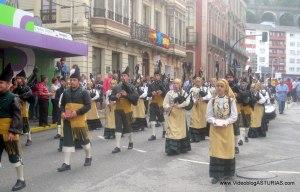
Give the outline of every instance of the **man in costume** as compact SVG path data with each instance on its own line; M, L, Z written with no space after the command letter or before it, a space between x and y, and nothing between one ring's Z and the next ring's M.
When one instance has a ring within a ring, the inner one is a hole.
M21 114L23 122L23 135L24 133L27 137L27 141L25 145L29 147L32 143L30 128L29 123L29 103L27 103L31 100L33 100L34 103L34 99L32 93L32 92L29 86L27 86L26 81L26 74L24 70L21 71L21 72L16 75L16 83L17 87L13 90L13 93L19 96L20 100L21 110Z
M200 142L201 140L205 140L206 133L208 132L207 126L206 115L207 104L208 102L211 98L211 94L208 87L204 86L204 82L202 78L196 76L195 81L195 86L191 88L190 92L192 96L194 103L191 113L190 127L189 131L190 137L191 142Z
M236 121L233 125L234 129L235 147L235 154L239 154L239 148L238 146L242 144L243 141L241 140L240 135L240 130L239 121ZM226 79L231 89L234 93L236 97L235 98L237 97L240 91L239 88L238 84L237 79L235 79L232 73L228 73L226 76ZM237 109L239 117L241 114L241 109L240 111L241 106L242 105L237 103ZM238 102L237 101L237 100L234 101Z
M86 119L86 114L91 108L91 99L88 91L83 89L80 85L80 71L77 66L71 70L70 75L70 88L64 91L61 101L61 109L62 113L61 115L64 120L63 125L63 136L64 134L63 142L64 162L61 167L56 170L60 172L66 171L71 169L70 161L71 153L75 151L75 140L77 140L84 150L86 155L85 160L84 166L91 166L92 159L91 152L91 147Z
M10 83L13 76L13 71L11 65L12 64L8 64L0 76L0 168L1 166L1 157L4 150L8 153L8 157L10 162L16 169L18 179L15 185L13 186L12 191L20 190L26 187L26 186L23 174L23 164L20 156L19 141L19 136L22 132L23 128L22 121L20 106L20 100L17 95L13 94L9 91L10 87Z
M233 93L232 94L228 83L225 79L222 79L217 81L216 88L216 96L209 101L207 109L207 120L210 125L210 144L209 151L210 159L209 172L209 176L212 178L211 183L214 184L228 177L234 176L235 172L235 149L234 151L235 143L234 138L233 123L236 122L238 116L236 104Z
M163 107L167 113L167 126L166 135L165 152L169 155L176 155L181 153L185 153L191 150L191 147L188 134L186 115L185 107L189 106L190 101L190 97L182 88L182 83L180 79L174 79L174 89L169 91L166 95L163 102Z
M116 101L115 115L116 133L116 146L112 152L113 153L117 153L121 152L120 143L122 134L124 134L128 133L129 135L129 142L128 149L132 149L133 147L132 130L132 110L131 105L137 105L138 99L138 95L135 88L132 84L129 83L130 78L129 75L129 68L127 67L124 72L122 72L121 78L121 82L116 86L113 89L110 98L111 101Z
M156 140L156 121L160 122L160 125L161 123L163 129L163 133L162 137L164 138L166 133L165 126L165 122L163 110L163 101L165 96L167 92L167 88L166 87L161 79L161 75L159 71L157 69L154 74L155 78L154 82L150 85L148 91L148 95L151 99L149 110L150 116L149 120L150 126L152 130L152 134L148 141L151 141Z
M145 82L141 79L137 79L136 86L137 91L139 95L139 98L138 102L136 106L132 105L133 115L134 122L132 123L132 127L133 131L139 131L139 130L143 131L146 126L147 128L147 123L146 116L145 112L146 112L144 99L145 100L146 99L148 92L148 88L149 87L145 86Z

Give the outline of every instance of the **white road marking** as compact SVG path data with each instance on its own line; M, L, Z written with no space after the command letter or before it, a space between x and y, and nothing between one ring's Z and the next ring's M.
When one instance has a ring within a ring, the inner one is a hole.
M194 160L184 159L178 158L177 160L188 162L202 164L209 165L209 163L207 162L196 161Z
M133 150L143 153L146 153L146 151L139 149L133 148ZM121 147L126 148L127 148L129 147L123 146Z
M272 173L277 173L290 174L300 174L300 172L286 171L268 171Z
M104 140L106 139L102 136L100 135L97 137L103 140Z

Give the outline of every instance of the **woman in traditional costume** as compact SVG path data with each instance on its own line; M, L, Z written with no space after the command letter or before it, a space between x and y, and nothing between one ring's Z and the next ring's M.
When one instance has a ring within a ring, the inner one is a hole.
M113 87L117 85L117 81L113 79L112 81L111 79L110 85L111 89L108 90L106 94L106 114L106 124L104 132L104 138L107 139L114 139L115 137L115 131L116 127L115 122L115 114L114 112L116 107L116 103L115 101L111 101L109 98L111 94L112 90Z
M189 130L191 142L199 142L202 140L204 140L208 130L207 129L206 113L207 105L208 102L211 98L211 94L208 88L209 87L204 86L204 80L199 77L198 76L195 80L195 86L191 88L190 92L192 96L194 103L191 113L190 128Z
M185 153L191 150L191 147L188 135L186 116L185 112L185 108L189 105L190 101L190 97L182 88L182 83L180 79L174 79L174 89L169 91L166 95L163 102L163 107L167 113L167 126L166 135L165 152L169 155L176 155L180 153Z
M252 92L253 90L253 97L256 102L254 106L253 111L251 115L251 124L248 135L249 138L265 137L266 135L265 130L262 129L263 122L263 118L265 111L265 109L264 104L265 104L267 100L266 99L261 92L261 84L259 83L257 83L252 86L253 87Z
M235 141L234 136L233 123L236 122L238 116L237 111L236 103L233 95L228 83L225 79L217 81L216 88L216 96L209 101L207 109L207 120L210 125L210 144L209 151L210 157L209 176L212 177L212 185L223 179L234 176L235 170Z
M133 113L133 117L134 121L132 124L132 127L133 131L139 131L139 130L143 131L146 126L147 128L147 123L146 116L145 112L146 112L144 99L145 100L148 94L148 87L146 86L144 86L144 82L141 80L139 78L137 83L138 83L136 88L139 95L139 99L137 104L136 106L132 105L131 105Z
M87 116L87 124L90 131L96 130L101 128L102 126L102 124L98 114L98 111L96 101L100 98L100 94L99 94L98 90L95 89L95 85L91 82L88 82L87 84L87 88L90 94L91 100L92 101L91 105L91 109L88 111Z

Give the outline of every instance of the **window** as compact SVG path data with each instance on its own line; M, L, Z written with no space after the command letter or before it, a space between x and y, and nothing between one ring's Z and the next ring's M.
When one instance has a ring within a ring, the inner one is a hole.
M297 72L300 72L300 68L297 67Z
M290 58L290 63L295 63L295 59L294 58Z
M144 4L143 9L143 24L149 26L150 26L151 22L150 7Z
M56 23L56 5L53 0L42 0L41 15L41 19L43 23Z
M295 35L291 33L290 36L292 39Z
M265 62L265 57L260 57L259 60L261 62Z
M161 17L161 13L159 11L155 11L155 29L157 30L161 30L161 21L162 21Z
M129 0L123 0L123 24L128 25L129 25Z
M297 63L300 64L300 59L297 59Z
M300 47L300 42L298 42L297 45L297 47Z
M98 1L94 1L94 16L97 17L105 17L105 0L96 0Z
M297 55L300 55L300 50L298 50L297 53Z
M295 55L296 53L296 51L294 50L290 50L290 54Z
M108 1L108 18L114 20L114 0L110 0L112 1Z
M261 53L265 53L265 49L263 48L261 48L260 51Z
M115 20L118 22L122 23L122 0L115 0Z
M289 67L289 71L292 72L294 72L294 67Z
M295 42L290 42L290 46L293 47L295 46Z

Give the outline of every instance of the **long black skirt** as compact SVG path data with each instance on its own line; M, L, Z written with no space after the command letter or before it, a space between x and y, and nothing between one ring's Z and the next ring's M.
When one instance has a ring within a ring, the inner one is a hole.
M254 128L250 127L252 128L250 128L248 133L248 137L251 138L266 137L266 132L268 129L268 121L265 116L265 114L262 119L261 126L262 127Z
M213 178L221 178L234 176L235 172L235 159L223 159L214 157L210 157L209 172L209 176Z
M144 130L145 127L147 127L147 122L146 118L135 118L134 122L132 124L132 130L135 132L142 130Z
M205 127L206 128L197 129L190 127L189 132L191 142L199 142L206 139L205 138L207 132L207 128Z
M104 138L107 139L114 139L115 137L115 129L105 128L104 131Z
M167 155L176 155L181 153L185 153L191 150L191 148L190 141L188 137L185 138L181 139L178 139L180 140L166 138L165 149L165 153L166 151Z
M100 129L102 126L101 120L99 119L93 119L91 120L87 120L88 129L91 131L94 130Z

